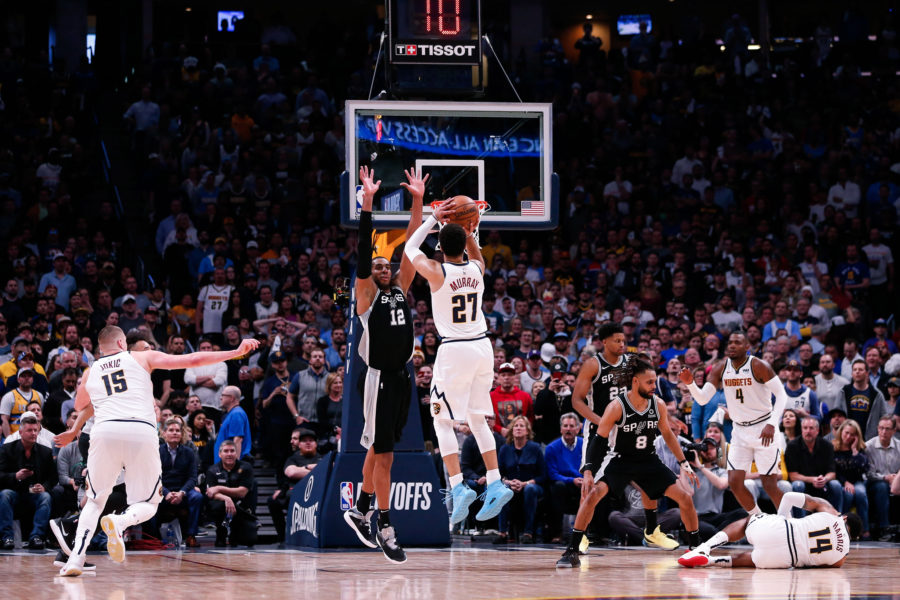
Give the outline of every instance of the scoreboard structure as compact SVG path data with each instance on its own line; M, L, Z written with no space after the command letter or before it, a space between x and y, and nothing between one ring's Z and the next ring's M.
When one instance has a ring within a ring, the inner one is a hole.
M483 95L486 64L483 48L480 0L388 0L386 15L386 82L394 97L440 98L477 97Z
M389 0L387 17L388 23L389 61L394 65L411 64L466 65L475 66L480 64L482 53L480 0Z

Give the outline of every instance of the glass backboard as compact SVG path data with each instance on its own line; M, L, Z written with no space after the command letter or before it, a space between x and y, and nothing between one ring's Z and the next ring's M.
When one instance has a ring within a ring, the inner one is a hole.
M551 104L457 102L371 101L347 101L345 108L347 149L346 170L342 177L341 207L342 225L357 228L360 205L358 171L361 165L369 166L383 183L374 203L374 221L377 228L401 229L407 226L411 199L399 183L405 181L404 170L415 165L431 176L426 192L424 214L430 213L429 202L463 194L487 202L492 208L482 216L482 227L488 229L553 229L558 221L558 180L552 172Z

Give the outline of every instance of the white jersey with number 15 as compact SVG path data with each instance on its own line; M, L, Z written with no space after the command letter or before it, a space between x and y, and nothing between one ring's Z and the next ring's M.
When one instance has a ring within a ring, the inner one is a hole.
M135 360L129 352L122 351L96 360L90 368L85 386L94 408L95 418L95 425L108 421L138 421L145 422L155 427L156 419L154 404L153 388L150 373Z

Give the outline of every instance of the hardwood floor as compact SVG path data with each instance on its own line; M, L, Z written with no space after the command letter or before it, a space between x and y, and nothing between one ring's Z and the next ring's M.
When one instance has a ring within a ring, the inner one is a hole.
M675 563L676 554L638 548L592 548L579 570L554 569L561 549L540 546L492 548L461 546L445 549L410 549L407 564L390 565L378 551L342 551L310 552L269 548L226 550L131 552L124 564L115 564L104 555L88 557L98 565L96 573L73 579L58 578L52 555L23 552L0 554L1 598L29 600L151 600L245 600L303 598L354 600L390 600L512 598L637 598L696 599L742 598L763 600L824 598L842 600L865 598L900 598L897 570L900 547L871 545L863 548L854 547L842 569L774 570L732 569L683 569Z

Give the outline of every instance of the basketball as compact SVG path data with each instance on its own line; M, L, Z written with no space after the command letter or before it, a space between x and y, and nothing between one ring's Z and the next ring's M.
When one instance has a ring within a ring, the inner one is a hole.
M452 212L448 216L449 222L461 225L464 228L473 221L477 223L480 216L478 207L472 198L465 196L455 196L449 200L447 205L452 208Z

